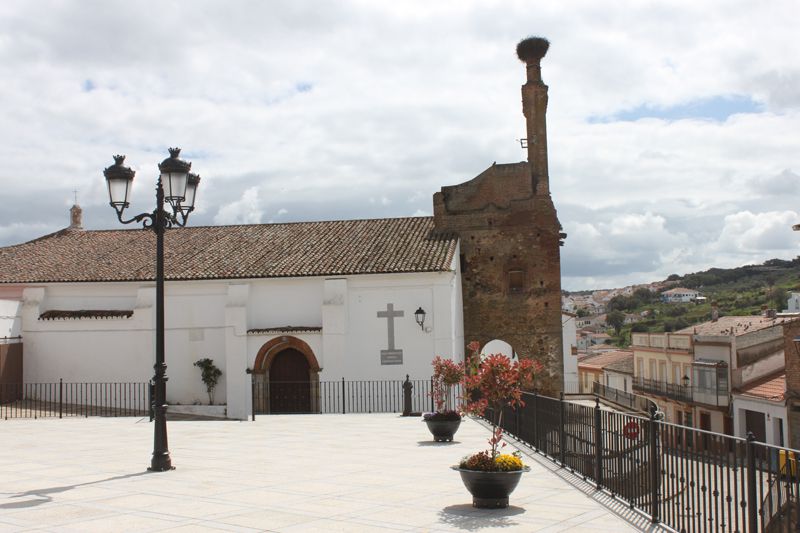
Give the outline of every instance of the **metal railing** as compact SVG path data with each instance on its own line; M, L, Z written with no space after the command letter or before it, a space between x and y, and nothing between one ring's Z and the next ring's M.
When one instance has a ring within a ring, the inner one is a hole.
M638 378L633 381L633 390L660 396L684 402L692 402L692 390L690 386L686 386L668 383L661 381L642 378Z
M22 383L0 384L0 419L21 418L50 418L102 416L108 417L147 416L151 411L150 384L139 382L91 383L65 382L61 379L56 383Z
M602 384L598 382L593 382L593 394L623 407L643 413L649 413L655 404L647 398L636 394L627 392L611 387Z
M435 409L431 395L432 383L430 379L410 380L407 375L406 380L350 380L289 382L261 381L254 379L252 383L252 417L258 414L279 414L392 413L417 414ZM457 406L460 393L459 387L453 387L451 391L450 405Z
M660 421L657 414L645 417L599 409L599 401L592 407L534 394L524 393L525 405L515 410L505 409L501 425L506 431L552 460L650 516L653 522L661 522L677 531L688 532L759 532L796 531L800 522L800 474L797 463L800 452L756 442L752 435L745 439L681 426Z
M657 380L638 378L633 380L633 390L641 392L664 397L683 402L691 402L713 406L727 406L729 402L729 397L727 387L710 388L687 385L680 385Z

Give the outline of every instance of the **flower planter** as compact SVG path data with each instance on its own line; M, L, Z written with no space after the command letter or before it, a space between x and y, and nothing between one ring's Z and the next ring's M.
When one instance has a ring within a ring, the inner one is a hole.
M516 488L523 473L529 471L531 467L525 466L523 470L511 471L479 471L462 469L458 466L450 467L460 472L462 481L467 489L473 495L473 507L484 508L507 508L509 501L509 495Z
M460 418L456 419L447 419L443 420L431 419L423 419L436 442L451 442L455 433L459 427L461 422Z

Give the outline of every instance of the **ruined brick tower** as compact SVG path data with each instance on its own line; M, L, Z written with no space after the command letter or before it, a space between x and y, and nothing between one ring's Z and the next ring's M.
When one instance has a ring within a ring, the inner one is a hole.
M546 129L547 87L542 81L540 63L550 45L546 39L534 37L520 41L516 52L527 68L527 82L522 87L522 106L527 125L528 162L493 165L471 180L458 185L444 187L433 197L436 230L457 233L460 239L465 341L478 340L482 346L495 338L509 343L520 357L537 359L546 369L537 375L537 388L552 393L562 390L563 366L561 327L560 247L563 236L549 189L548 162Z

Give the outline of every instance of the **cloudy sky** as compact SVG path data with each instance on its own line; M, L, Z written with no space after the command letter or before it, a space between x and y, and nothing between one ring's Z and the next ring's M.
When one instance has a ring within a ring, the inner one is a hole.
M516 140L525 134L519 91L526 72L513 53L516 43L527 35L543 35L553 43L543 63L543 78L550 88L548 123L551 191L568 238L561 254L565 289L601 288L651 281L716 266L727 267L798 255L800 239L789 227L800 220L800 42L796 36L800 10L796 1L547 1L284 1L2 1L0 8L0 175L4 201L0 216L0 246L22 242L65 227L76 189L87 229L120 227L108 202L102 171L119 152L137 172L132 211L151 211L157 163L167 156L168 146L180 146L202 180L193 225L430 215L433 195L440 187L469 180L494 162L515 162L527 157Z

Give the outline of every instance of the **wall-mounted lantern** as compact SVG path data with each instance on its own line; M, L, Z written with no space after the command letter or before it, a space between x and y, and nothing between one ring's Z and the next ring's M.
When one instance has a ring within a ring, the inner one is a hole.
M426 316L426 312L420 306L415 312L414 314L416 322L421 328L423 331L425 330L424 325L425 320Z

